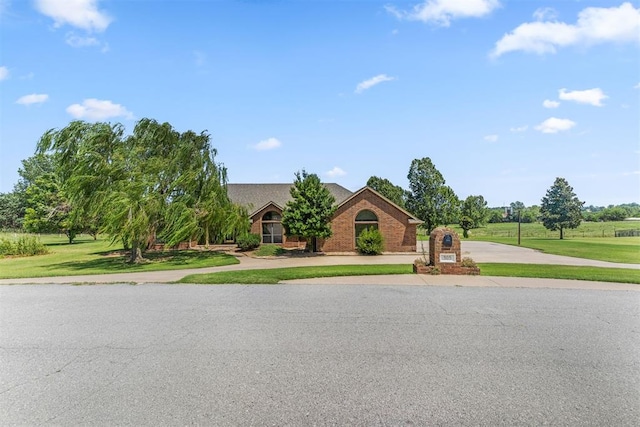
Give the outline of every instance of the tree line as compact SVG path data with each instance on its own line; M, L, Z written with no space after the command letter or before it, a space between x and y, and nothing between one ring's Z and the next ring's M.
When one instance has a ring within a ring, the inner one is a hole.
M22 161L20 178L11 193L0 194L0 229L21 229L36 233L64 232L72 243L78 233L105 233L131 251L129 260L136 262L148 245L160 240L171 246L183 241L198 241L207 245L248 233L249 221L246 209L231 202L226 193L227 169L215 160L217 153L207 132L178 132L169 124L145 118L137 122L131 135L125 135L122 124L73 122L61 129L48 130L40 139L34 156ZM405 189L384 178L372 176L366 184L423 221L422 228L429 234L436 226L459 224L466 238L469 231L491 222L519 221L524 222L541 221L548 229L560 231L561 239L565 228L576 228L582 219L611 220L640 215L640 205L634 204L604 208L584 207L564 178L557 178L538 206L525 207L522 202L512 202L508 208L490 208L482 195L471 195L461 201L428 156L412 160L408 173L409 189ZM329 238L332 201L316 174L297 173L291 192L293 201L283 214L283 223L289 235L296 235L313 241L317 238Z
M405 190L385 179L374 176L370 178L367 184L400 206L405 208L423 221L422 227L428 234L439 225L458 224L463 230L463 236L467 237L470 230L481 227L488 222L502 222L506 219L517 218L521 221L528 222L541 221L546 228L553 231L559 231L562 240L564 229L576 228L582 220L582 207L584 203L579 200L568 183L564 178L557 178L541 201L541 207L527 210L521 202L512 203L509 209L501 210L489 209L483 195L472 195L463 200L459 199L432 162L430 158L414 159L408 172L409 190Z

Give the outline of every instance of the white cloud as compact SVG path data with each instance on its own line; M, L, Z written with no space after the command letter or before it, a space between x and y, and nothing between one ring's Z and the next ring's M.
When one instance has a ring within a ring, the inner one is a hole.
M640 83L639 83L635 85L634 88L635 89L640 89Z
M103 32L113 20L103 11L98 10L98 4L99 0L36 0L35 5L36 9L41 13L53 19L55 27L60 27L66 24L89 31Z
M347 174L344 170L339 167L336 166L330 170L326 172L326 175L332 178L343 176L344 176Z
M536 10L533 14L534 19L537 21L542 21L553 20L557 19L557 11L554 9L550 7L543 7L545 8L540 8Z
M65 38L65 42L69 45L76 48L81 47L97 46L101 44L95 37L87 36L86 37L80 36L70 31Z
M528 125L523 125L525 126L515 127L510 128L510 131L513 132L526 132L524 131L528 130Z
M265 140L259 142L253 146L253 148L259 151L263 151L270 150L278 148L282 145L280 141L277 139L272 137Z
M416 5L409 11L401 11L392 6L385 6L386 10L397 18L409 20L420 21L446 27L450 26L451 20L462 18L479 17L487 15L500 6L499 0L425 0L423 3Z
M499 137L497 134L491 134L493 135L488 135L483 138L485 141L492 142L497 142L497 141Z
M543 101L543 106L550 109L559 107L560 103L561 102L550 100L547 100Z
M567 92L564 88L559 90L559 99L564 100L574 101L580 103L588 104L596 106L603 106L602 100L609 98L603 92L600 88L595 88L586 90L578 91L573 91Z
M115 117L123 117L127 119L133 119L133 114L120 104L115 104L108 100L100 100L93 98L83 100L82 104L74 104L67 107L66 111L73 117L77 119L102 120Z
M20 97L16 102L18 104L24 105L26 106L34 104L39 104L43 103L48 100L48 95L46 94L31 94Z
M368 89L383 82L388 81L392 81L396 79L394 77L390 77L385 74L381 74L359 83L354 92L359 94Z
M565 131L571 129L577 124L571 120L567 119L562 119L551 117L534 128L543 133L557 133L561 131Z
M640 42L640 9L636 9L631 3L627 2L618 7L604 8L591 7L583 9L578 15L577 24L570 24L554 21L523 23L511 32L503 36L496 44L490 56L497 57L503 54L514 51L530 52L540 54L555 53L557 48L575 45L582 45L586 46L609 42Z
M9 78L10 73L7 67L5 66L0 66L0 81L5 80Z

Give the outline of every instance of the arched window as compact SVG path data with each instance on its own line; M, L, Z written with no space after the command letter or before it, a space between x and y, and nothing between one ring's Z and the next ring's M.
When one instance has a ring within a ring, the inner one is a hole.
M369 210L361 210L357 215L355 219L355 236L356 244L357 246L358 239L361 233L366 229L378 229L378 218L375 213Z
M283 228L281 222L281 214L275 211L269 211L264 214L262 218L262 243L283 243Z

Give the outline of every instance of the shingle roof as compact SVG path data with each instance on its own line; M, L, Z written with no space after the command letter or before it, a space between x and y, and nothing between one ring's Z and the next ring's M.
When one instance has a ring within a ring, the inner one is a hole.
M291 201L290 190L293 184L280 183L274 184L227 184L227 193L232 202L239 204L248 208L250 215L267 204L272 202L283 208L290 199ZM336 205L339 205L353 194L351 191L335 183L324 183L324 185L336 199Z

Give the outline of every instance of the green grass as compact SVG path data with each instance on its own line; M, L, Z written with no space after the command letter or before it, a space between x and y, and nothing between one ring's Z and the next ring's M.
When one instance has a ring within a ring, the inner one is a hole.
M0 279L15 278L65 276L155 271L171 270L220 266L240 263L235 257L223 253L202 251L172 251L148 253L144 255L148 262L140 264L129 264L123 256L115 253L123 248L119 246L111 246L109 240L103 239L94 240L88 236L80 236L74 244L69 245L65 236L46 235L41 238L50 250L49 254L27 257L0 258Z
M496 276L517 277L538 278L582 280L640 284L640 270L581 266L553 265L519 264L483 263L479 264L482 276Z
M338 277L345 276L407 274L413 274L412 265L392 264L380 264L378 265L344 265L328 266L283 268L229 271L204 274L189 275L180 280L179 283L216 284L276 284L284 280L326 277Z
M521 239L521 246L533 249L539 250L545 253L589 259L620 263L640 264L640 237L627 237L623 238L587 238L565 239L561 240L557 239ZM512 238L495 238L490 241L498 243L517 245L517 240Z
M263 257L272 256L279 256L285 254L287 251L280 246L272 244L262 244L254 253L255 256Z
M600 238L615 237L615 231L626 230L640 230L640 221L614 221L612 222L582 222L580 226L575 229L569 229L564 231L564 238ZM518 228L518 223L493 223L477 229L470 230L470 240L488 240L493 241L494 238L501 238L510 237L517 238ZM521 238L554 238L559 239L559 231L549 231L540 223L521 223ZM462 237L462 229L456 225L448 226L453 229ZM421 235L420 238L428 240L428 236Z
M285 280L343 276L355 276L393 274L412 274L412 265L343 265L341 266L329 266L242 270L190 275L183 278L177 283L214 284L276 284ZM554 265L518 264L480 264L481 276L500 276L538 278L582 280L640 284L640 270L575 266Z

